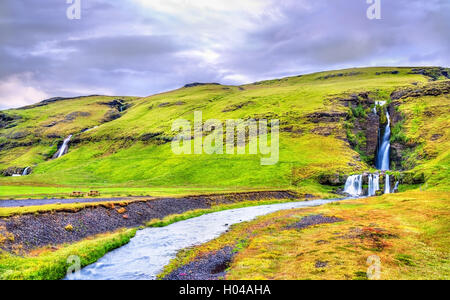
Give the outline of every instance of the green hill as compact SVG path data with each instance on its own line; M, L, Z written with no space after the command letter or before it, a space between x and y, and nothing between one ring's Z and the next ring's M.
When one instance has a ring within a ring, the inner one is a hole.
M216 84L195 84L169 92L142 98L134 97L91 96L68 99L55 99L27 107L0 112L0 169L4 175L0 179L0 197L23 197L69 193L74 190L98 189L110 194L177 193L235 190L284 189L295 189L301 192L326 195L341 184L346 175L373 169L374 143L378 122L372 122L371 115L376 101L387 101L393 117L393 149L394 172L401 171L405 185L427 183L428 188L447 188L449 157L449 69L437 68L362 68L326 72L266 81L240 86L228 86ZM278 164L271 166L260 166L261 155L176 155L171 152L171 141L176 133L171 130L172 122L179 118L193 120L195 111L202 111L204 119L280 119L280 159ZM73 135L68 154L58 159L51 159L67 135ZM28 176L16 177L5 176L30 166L33 172Z

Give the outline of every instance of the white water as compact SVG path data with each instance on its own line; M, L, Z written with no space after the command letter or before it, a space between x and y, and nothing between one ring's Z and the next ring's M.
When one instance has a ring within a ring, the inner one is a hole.
M390 170L390 147L391 127L390 129L391 122L388 110L386 113L387 123L383 137L379 140L380 147L379 147L376 159L376 165L377 169L384 171ZM348 177L345 186L344 192L345 192L353 196L358 196L362 195L362 185L363 181L362 179L363 175L353 175ZM368 174L368 196L372 196L376 195L376 191L380 190L379 181L379 174ZM385 180L385 186L384 193L391 193L390 180L390 175L386 173ZM386 105L386 101L376 101L375 104L377 107L378 105L382 106ZM373 112L376 113L376 106ZM398 188L398 184L396 184L396 188Z
M390 175L386 173L385 176L385 188L384 193L387 194L391 193L390 184Z
M368 181L368 197L376 195L376 191L377 191L380 189L379 184L379 175L377 174L369 174Z
M353 175L348 177L345 185L344 192L350 195L355 196L361 196L363 192L362 190L363 180L363 175Z
M29 175L28 174L30 167L26 167L23 172L22 175L23 176Z
M389 170L390 166L390 137L391 133L390 124L390 116L388 112L386 112L387 122L387 123L383 137L381 141L381 145L378 152L377 159L377 168L384 171Z
M395 184L393 191L394 193L397 192L398 192L399 182L398 180Z
M76 274L69 276L65 279L98 280L153 280L181 249L205 243L219 236L228 230L230 225L252 220L257 217L281 210L296 208L318 206L339 200L312 200L314 201L295 202L234 209L204 215L199 217L178 222L165 227L157 228L148 228L138 231L135 237L126 245L107 254L97 262L86 267Z
M373 111L376 115L377 113L377 106L384 106L386 103L386 101L375 101L375 108L374 106Z
M72 137L72 135L69 135L64 141L60 149L59 150L57 158L59 158L64 155L66 150L68 147L68 145Z

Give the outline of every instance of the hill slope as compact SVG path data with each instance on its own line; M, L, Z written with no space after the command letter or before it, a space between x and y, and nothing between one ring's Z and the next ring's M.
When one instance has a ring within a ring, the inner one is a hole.
M194 85L173 91L144 98L94 96L70 99L57 99L29 107L0 112L0 168L5 176L31 165L32 174L21 177L0 177L1 196L36 194L40 187L95 188L119 188L123 189L167 187L171 188L188 187L204 190L294 188L306 193L325 193L342 184L346 175L372 169L379 123L372 111L375 101L388 101L393 118L393 161L397 170L412 170L408 184L421 183L427 179L430 188L439 185L445 188L449 162L449 89L448 70L440 68L365 68L325 72L261 82L240 86L225 86L216 84ZM171 129L173 121L180 118L193 121L194 111L202 111L204 119L280 119L280 162L273 166L260 166L260 155L176 155L172 153L170 141L175 134ZM51 159L67 135L74 135L68 153L59 159ZM27 186L33 186L33 191L25 192Z

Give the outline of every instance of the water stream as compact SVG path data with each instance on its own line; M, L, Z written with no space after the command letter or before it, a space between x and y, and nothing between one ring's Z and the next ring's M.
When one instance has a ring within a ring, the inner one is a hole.
M379 146L376 158L376 168L381 171L386 171L390 170L390 152L391 122L389 112L386 111L387 124L386 125L383 136L379 135ZM344 190L345 193L354 196L361 196L363 193L363 175L352 175L347 178ZM368 174L368 196L374 196L378 190L380 190L379 180L380 174ZM390 179L390 175L386 173L385 176L385 182L384 193L391 193ZM386 101L376 101L376 106L382 106L386 105ZM374 113L378 113L375 106ZM394 189L398 189L398 182Z
M25 176L29 174L30 167L26 167L23 172L22 175L23 176Z
M304 207L314 207L339 200L318 200L248 207L217 212L175 223L165 227L157 228L148 228L138 231L135 237L126 245L107 254L97 262L86 267L76 274L69 276L65 279L98 280L149 280L156 279L157 274L173 259L180 250L192 246L202 244L218 237L229 229L230 225L252 220L257 217L281 210Z
M57 158L59 158L63 156L68 148L68 145L72 137L72 135L69 135L64 141L58 152Z

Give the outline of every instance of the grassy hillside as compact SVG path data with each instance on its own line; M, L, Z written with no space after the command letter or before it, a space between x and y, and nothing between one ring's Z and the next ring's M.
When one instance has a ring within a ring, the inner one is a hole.
M163 276L199 258L203 258L225 247L231 247L236 254L230 263L225 279L232 280L284 280L327 279L331 280L368 279L367 272L370 265L377 267L375 260L367 260L375 255L379 263L379 279L385 280L450 279L449 241L449 215L448 211L449 195L445 192L430 192L410 191L405 193L385 195L381 197L353 200L329 204L321 207L282 211L259 218L253 221L234 225L232 230L218 238L203 245L184 250L165 269ZM340 219L337 223L312 225L300 229L291 227L306 218L319 215Z
M430 80L449 83L443 76L416 71L412 68L365 68L325 72L261 82L240 86L226 86L213 84L182 88L174 91L144 98L126 97L88 97L56 101L45 105L4 111L0 113L10 117L9 125L0 127L0 170L12 167L22 168L32 166L33 174L23 177L0 177L0 186L9 188L7 192L0 192L0 196L7 197L28 194L21 192L28 187L36 188L36 194L56 193L63 189L76 189L103 188L110 193L114 189L134 193L141 188L147 191L166 189L175 191L181 187L198 191L215 189L226 190L242 189L293 188L309 193L327 194L333 188L319 183L320 175L353 173L374 168L361 156L362 152L349 143L346 115L349 111L345 100L355 95L366 94L368 98L355 96L366 108L372 106L375 100L390 100L391 93L401 88L429 86ZM172 121L179 118L193 120L195 110L203 111L203 120L210 119L280 119L280 162L273 166L260 166L260 155L173 155L170 142L174 134L171 130ZM425 173L431 188L448 177L449 121L447 114L450 101L448 93L437 96L423 96L401 99L397 109L401 112L404 120L397 128L412 146L403 151L411 151L411 170ZM70 134L75 135L68 154L57 160L50 159L63 139ZM123 108L113 107L107 104L115 99L123 99ZM87 132L82 131L95 126L99 127ZM427 117L429 111L433 111L433 118ZM327 112L331 117L317 114Z

